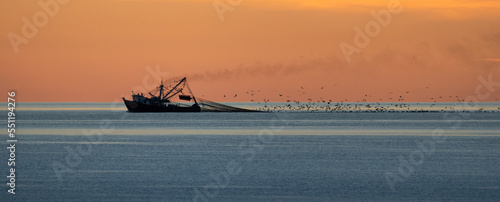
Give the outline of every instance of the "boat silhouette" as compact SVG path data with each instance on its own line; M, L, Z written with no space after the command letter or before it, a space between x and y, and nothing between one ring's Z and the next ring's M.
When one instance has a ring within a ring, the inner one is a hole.
M200 112L201 109L187 82L186 77L182 78L183 79L165 82L162 80L160 85L146 95L142 93L132 93L132 100L128 100L123 97L122 98L129 112ZM194 104L191 105L183 103L177 102L171 102L172 98L176 98L177 95L179 100L188 101L194 101Z

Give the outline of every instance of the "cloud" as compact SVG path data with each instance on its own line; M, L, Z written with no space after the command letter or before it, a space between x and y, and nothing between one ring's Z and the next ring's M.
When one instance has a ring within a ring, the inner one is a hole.
M310 72L314 72L319 70L323 70L332 69L332 62L341 63L336 60L318 59L314 59L302 63L290 64L265 64L260 62L256 62L252 64L243 64L235 68L219 70L211 70L199 73L187 75L192 81L213 81L222 80L237 79L241 77L274 77L278 78L284 76L299 74L307 71Z
M489 61L496 62L500 62L500 59L476 59L476 61Z

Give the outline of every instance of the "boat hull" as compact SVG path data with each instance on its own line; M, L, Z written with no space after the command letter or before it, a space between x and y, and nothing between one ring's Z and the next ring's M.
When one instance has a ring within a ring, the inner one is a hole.
M184 106L172 105L172 104L165 106L161 106L145 104L140 103L128 100L127 100L123 98L123 100L129 112L199 112L201 111L201 107L199 105L195 104L191 106Z

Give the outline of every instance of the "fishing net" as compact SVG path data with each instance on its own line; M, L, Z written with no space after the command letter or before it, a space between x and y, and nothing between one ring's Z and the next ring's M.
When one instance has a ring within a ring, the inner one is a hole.
M209 100L203 99L199 99L199 105L201 106L202 110L202 111L211 112L260 112L257 110L255 110L240 108L227 105L214 102Z

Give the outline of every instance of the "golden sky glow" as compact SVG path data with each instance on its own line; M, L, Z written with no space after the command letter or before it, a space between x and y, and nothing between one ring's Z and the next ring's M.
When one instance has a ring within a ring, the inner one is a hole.
M490 73L494 81L500 81L500 1L486 0L399 0L403 11L392 15L389 23L370 39L370 44L351 55L349 63L339 45L343 43L355 46L356 26L363 30L367 24L376 21L370 12L386 9L391 0L243 0L237 5L230 5L227 0L219 0L234 10L223 13L223 21L214 7L215 0L73 0L60 6L37 31L32 38L23 36L24 17L33 24L33 16L44 11L38 2L56 2L56 0L17 0L0 2L0 91L17 90L19 102L75 101L80 102L112 102L129 93L148 75L147 66L157 67L171 76L187 76L192 89L197 96L217 101L247 101L267 98L273 101L283 101L287 99L324 99L358 101L392 101L401 94L409 101L430 101L431 97L444 97L440 101L456 101L456 96L462 98L475 95L480 76L487 78ZM8 33L23 37L28 41L17 46L17 54ZM482 101L497 101L500 97L500 87L496 87L496 91ZM252 97L244 93L251 90L262 92ZM299 92L302 86L307 94ZM481 94L487 93L483 87Z

